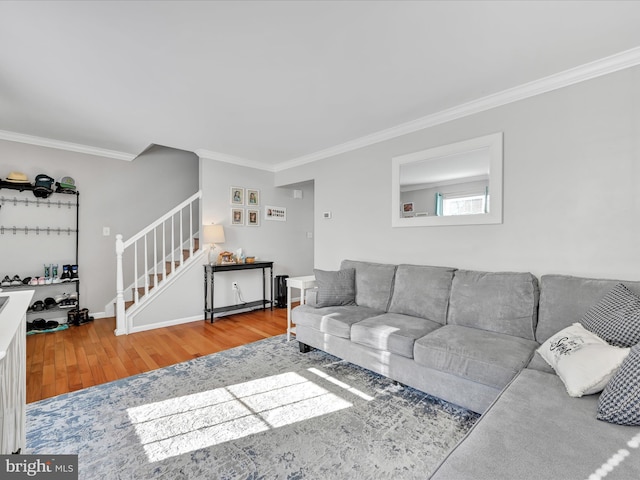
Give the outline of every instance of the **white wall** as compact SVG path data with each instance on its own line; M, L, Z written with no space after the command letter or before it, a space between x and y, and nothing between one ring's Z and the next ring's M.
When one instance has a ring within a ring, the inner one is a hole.
M315 179L315 266L335 270L344 258L394 263L445 265L468 269L530 271L535 274L556 273L640 280L640 101L640 67L635 67L357 150L334 157L276 173L276 185ZM391 228L391 157L500 131L504 132L504 223L499 225ZM333 219L322 219L323 211L332 211Z
M202 196L203 225L214 223L224 225L226 242L219 246L228 251L234 252L241 247L247 256L254 256L259 260L274 261L274 275L284 275L295 276L311 274L313 267L314 239L307 236L314 233L314 186L312 182L274 187L274 173L209 159L200 158L200 175ZM226 272L216 275L216 297L214 301L216 306L235 304L236 300L230 284L237 280L245 301L262 299L262 279L258 271ZM260 227L231 226L231 215L230 190L231 186L260 190ZM286 208L287 222L264 220L264 205L278 206ZM293 199L293 189L303 190L303 199Z
M102 313L106 303L115 297L115 234L122 233L126 239L198 190L198 158L192 153L160 147L152 148L131 162L0 140L0 176L4 178L13 170L25 172L32 182L37 174L45 173L57 179L65 175L74 177L80 195L80 234L79 257L81 284L81 306L89 308L92 313ZM8 237L0 236L0 275L42 276L42 264L53 262L69 254L60 254L55 244L31 236L20 245L8 247ZM109 226L112 234L107 237L102 235L102 226ZM10 195L12 190L0 190L0 195ZM0 208L0 225L3 213Z

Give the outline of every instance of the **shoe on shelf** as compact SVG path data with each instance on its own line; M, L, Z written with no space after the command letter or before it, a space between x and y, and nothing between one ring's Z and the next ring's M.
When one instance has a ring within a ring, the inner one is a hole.
M29 285L38 285L39 283L39 277L34 277L30 280Z
M61 282L67 282L71 281L71 265L63 265L63 272L61 276L60 275Z
M31 277L25 277L22 281L22 282L24 285L28 285L30 283L31 279Z
M6 275L0 284L0 286L11 286L11 280L8 275Z
M34 311L42 311L45 309L45 305L43 301L39 300L38 300L34 302L35 303L31 306L31 310Z
M71 265L71 281L78 281L79 277L78 276L78 265Z
M55 302L58 304L59 304L63 301L69 299L70 297L68 294L64 293L57 295L54 298Z
M11 281L11 286L15 286L22 285L22 281L18 275L14 275L14 276Z
M57 304L54 298L50 297L46 297L44 301L45 308L48 309L54 308Z
M45 281L46 281L45 277L38 277L38 285L45 285Z

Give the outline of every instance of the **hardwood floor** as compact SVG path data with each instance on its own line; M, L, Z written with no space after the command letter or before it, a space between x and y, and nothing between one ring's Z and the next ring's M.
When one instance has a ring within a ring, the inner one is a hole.
M218 319L212 324L204 320L122 336L114 336L115 318L105 318L61 331L27 336L27 403L111 381L181 362L280 334L286 333L286 319L287 309L275 309L231 315Z

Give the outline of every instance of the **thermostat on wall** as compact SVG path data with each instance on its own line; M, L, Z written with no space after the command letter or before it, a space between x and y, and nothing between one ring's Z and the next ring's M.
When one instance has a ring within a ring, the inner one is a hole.
M324 219L328 219L332 218L332 216L331 212L323 212L323 217Z

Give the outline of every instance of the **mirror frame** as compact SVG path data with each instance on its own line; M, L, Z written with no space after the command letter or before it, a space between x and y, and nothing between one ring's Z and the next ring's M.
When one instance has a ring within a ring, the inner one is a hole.
M488 135L425 150L392 158L392 227L438 226L463 225L501 224L503 220L503 132ZM489 188L491 200L489 213L472 215L446 216L400 217L400 166L410 163L463 153L481 148L489 148Z

